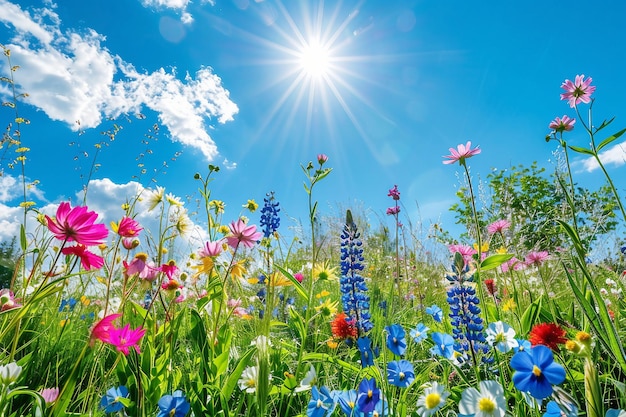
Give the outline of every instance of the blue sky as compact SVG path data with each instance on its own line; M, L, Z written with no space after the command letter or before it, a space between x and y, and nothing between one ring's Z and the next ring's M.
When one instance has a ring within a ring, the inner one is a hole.
M553 117L576 114L559 98L561 82L581 74L593 77L596 120L616 116L615 131L624 126L623 105L626 89L623 82L626 4L620 1L586 2L543 2L388 1L206 0L9 1L0 0L0 42L10 49L12 64L21 66L14 74L18 91L30 94L19 106L19 114L32 122L22 128L22 144L30 148L25 174L28 181L39 180L30 197L45 211L64 200L77 200L94 158L96 142L107 142L97 155L98 169L93 175L87 202L114 220L121 215L118 202L138 184L153 188L152 179L175 195L198 197L194 173L206 174L209 162L222 168L212 185L212 197L227 202L225 221L236 219L248 198L261 203L266 192L274 190L283 210L283 228L295 225L289 218L307 221L307 200L302 185L304 178L299 166L326 152L334 172L315 189L322 215L336 215L349 206L367 210L371 222L388 221L383 212L392 203L386 191L397 183L406 209L402 214L426 229L434 222L458 234L450 208L459 184L458 167L441 164L449 148L469 140L483 151L469 162L477 181L493 170L534 162L553 170L556 144L543 141ZM12 155L3 152L0 192L0 238L14 234L20 217L20 172L6 166ZM574 161L576 179L583 185L596 186L604 177L581 159ZM613 177L624 178L625 142L613 146L606 156ZM569 141L583 147L588 141L580 127L572 132ZM15 116L9 108L0 108L2 128ZM115 125L121 128L114 141L101 134ZM0 86L2 102L10 98L7 85ZM2 76L8 73L6 60L0 62ZM257 224L258 215L249 216Z

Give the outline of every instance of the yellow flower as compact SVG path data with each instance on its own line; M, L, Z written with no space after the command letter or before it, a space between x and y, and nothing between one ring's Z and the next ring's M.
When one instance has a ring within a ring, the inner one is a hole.
M90 305L90 299L86 297L88 296L82 295L84 296L81 296L80 300L83 305L86 306Z
M200 259L202 263L190 266L193 269L197 271L194 273L193 278L197 278L202 274L206 274L210 275L213 270L214 266L214 261L212 257L207 256Z
M243 205L243 208L248 209L251 213L255 212L258 208L258 204L254 201L256 200L248 200L246 204Z
M324 302L315 307L315 311L321 312L322 315L327 317L333 315L338 312L337 306L338 308L338 301L331 302L331 300L327 298Z
M269 283L274 287L287 286L292 285L292 283L286 276L279 272L272 272L274 273L270 274L270 279Z
M243 278L243 276L248 272L242 262L237 262L232 265L230 273L232 278L234 279L239 278Z
M228 226L226 225L220 225L218 229L218 232L224 235L230 233L230 230Z
M60 326L63 327L70 322L70 319L62 319L59 323Z
M507 251L506 247L501 247L497 249L496 248L496 253L499 254L504 254L508 253L508 249Z
M481 248L481 252L488 252L489 250L489 246L488 242L483 242ZM478 250L478 244L476 243L474 243L473 247L477 252Z
M313 278L315 281L320 280L329 280L334 281L338 280L336 273L337 267L330 267L327 261L313 265L312 272Z
M220 214L224 213L225 209L225 204L223 201L217 200L211 200L209 203L209 207L212 207L216 214Z
M322 290L322 291L314 296L318 299L329 296L330 294L330 292L326 290Z
M517 306L514 300L513 299L509 299L505 301L502 306L503 311L513 311Z
M328 339L326 342L327 346L332 349L336 349L338 346L338 342L333 339Z
M35 205L35 202L31 201L26 201L24 202L20 202L19 205L20 207L25 208L29 208Z

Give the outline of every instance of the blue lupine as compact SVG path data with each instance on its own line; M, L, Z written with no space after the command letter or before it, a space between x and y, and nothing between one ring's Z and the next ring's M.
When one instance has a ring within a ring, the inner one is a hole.
M348 209L344 227L341 236L341 273L340 286L343 310L347 316L353 318L360 335L363 336L374 327L370 320L368 289L363 278L359 273L364 269L362 251L363 253L362 244L357 227L352 218L351 212Z
M279 204L276 200L273 191L266 194L267 198L264 198L264 205L261 211L261 216L259 224L263 232L265 238L267 238L274 234L278 229L280 225L280 218L278 214L281 208L278 208Z

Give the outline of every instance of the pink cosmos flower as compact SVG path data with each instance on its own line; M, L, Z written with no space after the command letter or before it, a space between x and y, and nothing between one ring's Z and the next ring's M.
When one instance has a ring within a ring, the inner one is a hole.
M317 155L317 159L319 164L322 165L328 160L328 156L325 154L322 153Z
M481 149L477 147L471 150L471 141L467 141L466 145L460 144L457 147L457 149L449 148L451 155L443 156L449 160L442 161L445 164L453 164L458 162L462 165L465 164L465 159L469 158L473 156L481 153Z
M400 193L396 184L394 187L388 191L388 196L392 197L393 200L400 200Z
M472 259L472 256L478 252L473 248L467 245L453 244L448 246L450 253L454 255L457 252L461 254L465 262L465 263L469 263Z
M500 268L503 274L511 270L518 270L522 268L525 264L519 261L517 258L513 257L508 261L504 262L500 267Z
M47 225L48 229L54 234L57 239L65 241L73 241L88 246L93 246L98 245L104 242L108 235L108 231L104 224L94 224L98 216L94 211L88 211L88 207L82 206L71 208L69 203L63 201L59 206L54 220L46 215Z
M492 234L501 233L505 230L509 228L511 224L509 221L501 219L494 222L487 226L487 229L488 233Z
M120 329L113 328L109 332L109 344L115 346L118 351L123 353L126 357L129 353L129 348L134 348L137 353L140 354L138 343L145 333L145 330L141 328L131 329L129 324Z
M136 220L129 217L123 217L119 223L119 225L114 223L111 224L112 228L116 233L122 237L128 238L137 236L142 229L143 229Z
M556 117L549 125L549 128L557 132L569 131L573 130L576 119L571 118L564 114L563 118Z
M546 251L541 251L537 252L531 252L526 255L525 260L525 264L529 266L533 265L535 266L539 266L545 261L550 258L549 257L549 253Z
M231 235L226 237L228 245L235 249L240 243L247 247L252 248L262 236L262 233L256 231L256 226L254 225L247 226L240 218L237 222L232 222L229 226Z
M67 255L74 255L80 258L81 264L84 269L87 270L100 269L104 264L103 258L87 250L86 245L78 244L70 247L66 247L61 250L62 254Z
M585 80L584 75L576 75L574 83L567 78L560 87L566 91L560 95L561 100L567 100L571 108L573 108L578 104L582 102L588 104L591 100L591 94L596 90L596 86L591 86L592 78L590 77Z
M394 206L387 208L386 213L388 215L397 215L400 211L400 207L398 206Z
M59 389L60 388L57 387L53 388L48 388L42 389L40 393L44 400L47 406L53 403L57 400L57 399L59 395Z
M91 332L90 343L93 347L94 340L99 340L105 343L110 343L110 331L115 328L112 322L123 315L119 313L115 313L105 317L95 324Z
M207 241L197 254L201 257L217 257L222 253L223 249L223 240L222 239L213 242L211 241Z

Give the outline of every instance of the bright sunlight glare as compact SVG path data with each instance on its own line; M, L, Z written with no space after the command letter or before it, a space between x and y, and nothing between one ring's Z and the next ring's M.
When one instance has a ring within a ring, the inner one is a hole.
M330 62L329 49L316 42L312 42L302 46L304 47L300 50L299 63L302 70L308 75L312 77L319 77L327 74L330 67Z

